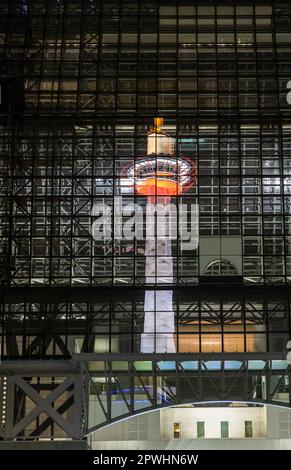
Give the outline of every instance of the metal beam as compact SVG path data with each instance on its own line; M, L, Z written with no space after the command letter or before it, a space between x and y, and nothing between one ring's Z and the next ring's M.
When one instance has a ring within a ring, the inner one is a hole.
M147 353L80 353L72 355L72 360L77 363L83 362L106 361L151 361L155 362L164 361L231 361L258 360L286 360L286 352L281 352L250 353Z
M45 286L0 288L0 297L6 304L20 302L31 302L51 303L64 302L69 299L72 302L85 301L88 303L96 301L105 301L109 299L123 300L127 301L132 298L143 301L145 289L138 286L130 286L106 287L108 286L62 287L51 287ZM263 285L250 285L226 283L211 285L199 284L196 286L187 287L183 286L173 286L174 297L177 296L181 299L191 299L191 301L202 298L209 300L222 298L232 300L237 300L243 298L257 300L261 298L270 298L280 300L291 298L291 285L270 285L267 287ZM146 289L166 290L166 286L162 286L149 285Z
M56 386L56 388L44 399L35 391L33 387L29 384L21 377L17 376L9 378L14 381L14 383L37 405L33 410L10 429L5 431L5 435L8 440L15 439L17 435L43 412L53 419L70 437L74 437L74 432L64 419L51 405L59 396L71 386L74 382L72 377L67 378L64 382Z
M0 365L0 375L8 375L6 376L15 375L20 375L28 377L34 376L64 376L67 374L79 374L79 369L75 362L69 360L54 360L44 361L40 360L32 361L19 360L2 362Z
M245 354L182 355L176 354L156 354L154 361L151 354L139 354L128 356L124 355L76 354L73 361L46 361L18 361L1 363L2 372L7 378L12 396L18 388L24 395L24 404L26 414L19 420L14 412L14 401L7 402L6 423L3 433L4 439L29 438L39 438L49 426L58 425L63 431L65 436L75 439L81 439L91 432L108 424L147 411L188 403L235 401L272 404L291 408L290 387L283 377L290 375L290 370L281 354L261 354L260 356L249 353ZM94 427L89 427L89 403L92 399L99 410L99 422ZM40 396L42 377L51 378L50 394L44 399ZM95 361L103 361L103 369L90 370ZM120 401L125 404L116 418L115 408ZM219 369L212 369L208 361L219 361ZM35 408L27 407L26 396L36 404ZM43 412L49 417L39 425L38 419ZM282 360L281 368L273 367L273 360ZM254 367L253 360L263 361L259 370ZM226 366L226 361L238 361L241 365L234 363L233 368ZM53 405L56 399L63 396L63 401L57 407ZM59 384L56 377L68 377ZM265 378L266 390L262 390L261 383ZM31 422L35 422L35 429L31 431ZM67 420L61 415L67 411ZM29 383L26 377L33 378ZM25 435L27 427L30 433ZM190 358L189 365L185 365Z

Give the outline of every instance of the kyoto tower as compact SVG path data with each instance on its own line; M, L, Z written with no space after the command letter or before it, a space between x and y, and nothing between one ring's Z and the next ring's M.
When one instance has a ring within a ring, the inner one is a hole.
M153 287L146 290L144 304L144 329L141 339L141 352L146 353L156 352L161 353L166 352L171 353L176 351L174 337L175 327L173 305L173 289L167 289L155 290L154 285L173 285L173 262L171 240L173 236L173 229L177 234L177 218L173 221L173 211L172 198L180 196L192 186L196 178L195 165L190 160L174 156L174 139L163 130L163 118L155 118L153 128L148 132L147 145L147 157L138 159L126 169L127 176L138 195L147 197L146 212L145 271L145 283Z

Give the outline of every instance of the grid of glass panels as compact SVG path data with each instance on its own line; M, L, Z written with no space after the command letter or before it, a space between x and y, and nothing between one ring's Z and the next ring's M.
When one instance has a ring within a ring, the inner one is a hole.
M1 152L8 168L13 164L13 172L6 176L2 191L10 194L2 208L4 222L2 243L11 254L9 273L4 270L3 277L8 275L12 285L74 285L143 284L145 280L145 233L142 239L117 239L114 227L114 207L118 197L122 197L122 207L137 202L144 210L142 232L145 232L146 222L145 212L146 198L136 196L132 187L126 186L124 168L146 153L146 125L87 125L46 129L36 124L27 127L17 142L18 153L12 158L7 153L7 139L3 140ZM188 192L172 201L176 206L199 203L199 246L197 250L185 247L180 240L172 240L172 250L175 284L196 284L202 275L241 275L246 283L285 283L291 280L290 236L291 224L290 166L291 162L291 125L274 123L260 124L213 123L197 125L189 123L168 126L176 140L178 153L193 160L197 165L198 182ZM101 203L107 206L109 213L102 226L99 212L95 210ZM131 214L125 212L118 223L123 227L130 222ZM100 225L101 236L97 240L91 235L97 221ZM233 246L227 253L222 246ZM219 266L216 260L222 260Z
M14 358L20 356L24 358L70 357L77 353L139 353L144 324L144 307L143 296L127 291L116 295L109 300L109 296L100 292L95 294L95 299L78 301L54 299L54 300L27 302L12 300L1 306L0 319L1 332L0 339L0 352L2 357ZM238 297L234 300L227 300L217 296L211 299L201 296L195 299L186 298L181 294L176 294L173 306L175 318L175 329L174 338L177 353L256 353L258 365L260 352L280 353L280 359L290 337L290 303L271 294L268 300L258 293L256 300L249 296L244 299ZM229 365L236 366L234 361Z
M17 78L24 88L24 120L7 118L7 112L2 114L1 146L2 184L2 279L11 285L143 285L145 281L145 241L107 240L96 241L92 238L93 206L102 201L113 208L115 196L123 195L124 203L139 201L144 208L146 202L123 184L123 168L145 155L147 130L156 114L164 116L167 130L174 138L176 154L192 159L197 167L197 184L175 203L198 203L200 211L200 247L196 250L182 250L180 240L172 242L174 284L196 284L205 275L238 275L246 283L288 283L291 276L290 253L290 172L291 128L286 86L291 77L290 53L291 49L291 11L289 2L280 1L234 2L157 1L153 2L25 0L10 2L1 0L0 5L0 51L4 76ZM211 253L204 250L212 241Z
M20 0L11 2L0 0L1 23L0 52L5 61L5 73L13 75L17 66L17 76L24 81L26 108L27 112L69 113L76 112L84 114L95 113L110 116L116 112L126 115L130 112L149 113L216 114L216 113L249 115L258 113L272 114L279 109L287 115L289 110L286 100L286 85L290 77L291 9L288 1L205 2L161 0L153 2L133 1L112 1Z

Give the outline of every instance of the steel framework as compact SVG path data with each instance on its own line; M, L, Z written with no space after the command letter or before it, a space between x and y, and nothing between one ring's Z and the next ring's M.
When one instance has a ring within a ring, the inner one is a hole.
M5 91L0 107L0 267L1 439L82 438L93 430L127 416L172 405L213 400L234 400L290 406L290 372L285 361L284 350L291 331L290 285L291 281L291 132L290 107L286 100L286 86L290 78L291 10L289 1L199 2L192 0L121 1L93 0L0 0L0 53L1 91ZM201 247L184 253L179 240L172 245L176 356L139 355L144 315L145 269L143 240L92 240L93 208L99 201L114 207L114 199L126 189L125 202L136 202L136 193L120 184L124 169L146 154L146 131L153 115L163 115L174 138L175 156L182 155L196 162L198 183L176 203L199 203Z
M1 334L0 339L0 348L2 359L8 360L21 358L36 359L71 358L75 352L93 353L98 351L105 353L139 353L144 320L144 288L110 288L106 289L88 288L70 288L69 292L60 288L35 288L2 289L2 301L0 315ZM290 286L271 287L222 284L220 285L201 285L190 292L188 288L173 288L173 303L175 322L175 338L177 353L221 352L274 352L278 353L285 351L290 335Z
M285 407L291 407L291 392L290 388L291 370L283 356L279 354L267 355L249 354L207 355L149 354L129 355L76 354L71 361L23 361L5 362L0 365L1 381L1 397L6 402L2 406L2 416L1 437L6 440L21 439L38 439L50 437L63 437L80 440L95 430L126 417L166 407L189 403L222 402L241 402L270 404Z

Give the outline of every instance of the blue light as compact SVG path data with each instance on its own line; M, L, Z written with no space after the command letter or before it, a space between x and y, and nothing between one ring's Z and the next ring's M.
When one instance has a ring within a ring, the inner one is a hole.
M21 9L23 14L27 15L28 13L28 9L27 0L22 0L22 4Z

